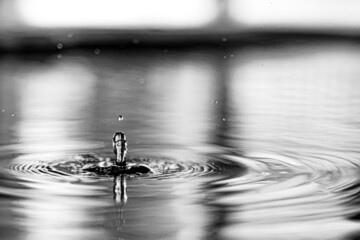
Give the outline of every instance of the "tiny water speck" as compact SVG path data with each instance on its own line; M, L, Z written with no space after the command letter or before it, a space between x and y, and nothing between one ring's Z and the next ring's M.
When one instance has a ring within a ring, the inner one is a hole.
M5 112L5 109L2 109L2 112Z
M225 59L228 57L224 56L224 60Z
M57 57L59 59L63 58L62 57L62 54L58 54Z
M227 40L227 38L222 38L222 40L221 38L222 42L226 42Z
M140 140L138 139L136 139L135 143L138 144L140 143Z
M125 118L121 115L118 116L118 121L121 121Z
M101 50L97 48L98 49L95 49L94 53L97 55L101 53Z
M225 122L226 120L226 118L222 118L222 121Z
M16 115L13 113L12 112L11 117L14 117Z
M73 33L68 33L67 36L68 38L72 38L73 37Z
M229 56L232 58L235 56L232 54Z
M139 80L141 84L145 83L145 79L141 79Z
M57 47L59 50L63 48L63 44L59 43L58 42Z
M133 44L138 44L140 41L138 39L134 39L132 40Z

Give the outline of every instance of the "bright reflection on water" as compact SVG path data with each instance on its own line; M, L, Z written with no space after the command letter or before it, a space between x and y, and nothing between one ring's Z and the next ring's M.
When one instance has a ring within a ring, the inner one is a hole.
M245 239L356 239L358 228L359 157L360 105L359 79L360 50L359 46L342 43L313 44L227 49L164 51L160 49L117 51L101 49L101 54L85 51L64 52L60 60L55 56L8 56L0 58L0 110L0 164L0 239ZM92 156L104 158L113 157L111 143L112 133L123 130L127 135L130 161L141 161L154 169L154 173L141 176L101 176L81 173L77 170L81 161Z

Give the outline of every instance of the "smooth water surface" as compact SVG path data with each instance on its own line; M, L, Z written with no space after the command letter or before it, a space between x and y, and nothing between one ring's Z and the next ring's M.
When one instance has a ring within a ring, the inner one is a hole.
M360 122L360 46L347 43L318 42L311 44L300 44L257 46L221 49L145 49L121 50L101 49L100 55L91 50L60 50L57 54L9 55L0 57L0 239L128 239L285 239L357 239L359 234ZM94 162L111 162L113 158L111 137L115 131L124 131L128 138L128 154L130 162L149 166L153 170L150 174L112 176L82 172L85 165Z

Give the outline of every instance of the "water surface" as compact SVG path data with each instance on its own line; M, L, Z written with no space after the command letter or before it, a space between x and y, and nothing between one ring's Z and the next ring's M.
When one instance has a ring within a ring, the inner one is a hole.
M360 47L352 43L325 43L255 46L221 49L163 49L119 50L101 49L101 54L94 54L94 50L61 50L61 54L9 55L0 57L0 239L264 239L357 239L359 226L358 217L360 118ZM81 169L85 157L101 160L113 158L111 139L113 133L120 130L125 132L128 138L128 156L131 161L151 166L155 172L139 176L105 176L83 173Z

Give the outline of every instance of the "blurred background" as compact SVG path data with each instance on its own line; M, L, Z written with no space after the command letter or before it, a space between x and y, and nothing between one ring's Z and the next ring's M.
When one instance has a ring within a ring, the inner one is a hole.
M67 0L58 1L34 0L1 0L0 5L0 49L5 50L39 48L54 49L60 41L65 48L83 45L103 44L124 45L151 43L168 43L221 42L237 43L240 41L253 40L254 36L268 37L275 34L293 34L347 36L359 36L360 16L359 12L360 4L357 0L320 0L316 1L306 0L201 0L192 1L188 0L178 1L154 0L150 1L142 0L79 0L75 1Z

